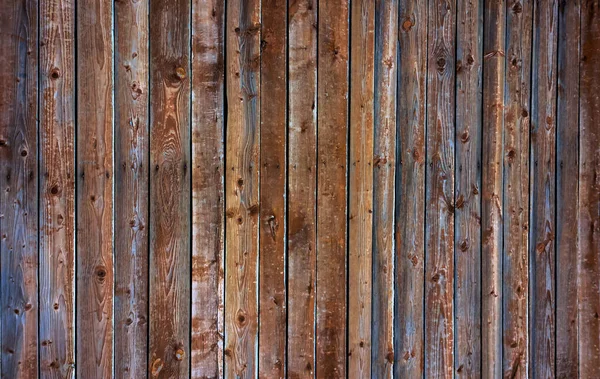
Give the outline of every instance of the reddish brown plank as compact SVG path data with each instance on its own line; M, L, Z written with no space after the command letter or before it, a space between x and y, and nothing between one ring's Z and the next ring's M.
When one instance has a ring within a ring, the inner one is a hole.
M578 322L579 334L579 376L585 378L597 376L600 353L600 288L600 221L600 122L600 82L598 78L600 74L600 3L596 0L587 0L582 3L581 12L580 108L580 140L579 173L578 236L579 240L578 273L578 292L579 314Z
M398 1L377 0L375 4L374 101L374 158L376 162L373 173L373 268L374 278L372 286L373 299L372 332L371 376L378 378L392 378L394 361L394 270L395 266L394 253L394 229L396 150L397 53L398 25Z
M480 337L481 323L481 215L481 141L482 99L481 95L482 63L483 1L459 0L457 6L456 121L455 147L456 145L455 230L455 290L455 372L458 377L481 377L481 341Z
M152 0L150 4L150 95L150 208L149 214L150 232L149 370L152 377L189 377L190 303L191 251L190 204L191 164L190 83L190 2L183 0Z
M77 173L76 209L77 231L76 239L77 261L76 330L78 330L76 344L77 376L89 378L109 378L113 371L113 285L114 281L113 262L113 96L113 4L88 0L77 2L77 148L76 159Z
M315 362L315 331L316 255L316 155L317 111L316 107L317 85L317 0L296 0L289 3L288 18L289 50L288 67L289 110L288 121L288 250L288 296L287 373L290 378L314 378Z
M148 48L149 42L148 1L115 1L115 47L116 51L115 78L115 217L115 318L114 322L115 338L114 347L115 363L114 373L116 377L132 377L141 378L147 375L148 319L148 211L149 129L148 125L149 61Z
M40 336L40 375L45 378L73 378L75 374L75 315L74 311L75 289L75 119L75 5L73 1L43 0L40 4L40 85L40 123L39 127L40 149L40 253L40 322L39 326Z
M215 378L223 376L224 244L224 92L224 15L225 5L223 0L213 0L208 2L192 1L192 195L192 311L191 334L191 378Z
M533 3L529 1L510 0L507 4L506 17L505 92L503 163L504 168L503 191L503 206L501 216L503 223L503 287L502 291L503 311L503 375L522 378L527 377L529 366L528 307L528 256L529 206L529 171L530 93L532 38L532 25Z
M259 207L260 135L260 41L261 36L260 13L260 2L256 0L245 1L235 0L227 4L226 46L227 120L225 185L226 189L226 206L225 331L225 377L251 378L258 375L257 361L258 298L257 285Z
M318 38L318 137L317 155L318 159L317 198L317 263L316 360L317 364L316 375L320 378L340 378L346 376L346 296L347 276L346 272L347 200L346 183L347 169L348 93L349 43L349 4L347 0L319 1Z
M482 298L481 333L482 348L481 357L482 377L498 378L502 376L502 235L502 193L504 174L503 157L504 105L505 90L504 86L506 45L505 41L506 19L505 1L486 2L484 10L483 75L482 164L482 198L481 202L482 232L481 252L482 256L481 267L481 294Z
M580 49L580 1L563 1L558 3L558 84L557 125L556 136L557 140L556 225L556 378L574 378L578 376L578 360L577 289L577 258L578 242L577 223L579 156L579 71Z
M348 378L358 378L369 377L371 372L371 322L373 222L373 189L374 85L374 2L369 0L361 0L351 2L351 26L350 37L353 42L350 49L350 59L352 63L350 75L350 106L349 159L349 182L348 263L349 267L348 282Z
M427 147L425 236L426 242L425 315L425 375L433 377L453 377L454 349L453 291L454 280L454 185L455 87L455 38L456 2L452 0L440 2L432 0L429 4L428 37L427 110Z
M2 85L0 89L0 207L0 283L2 290L0 298L1 312L1 376L9 378L35 378L38 374L38 276L38 219L37 215L38 193L37 119L38 115L38 61L37 57L38 35L38 2L34 0L3 1L0 7L0 63L3 67L0 77Z

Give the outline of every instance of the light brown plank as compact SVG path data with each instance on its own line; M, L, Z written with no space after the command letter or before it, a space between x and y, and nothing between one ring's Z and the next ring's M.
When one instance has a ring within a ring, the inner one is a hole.
M39 289L40 303L40 347L40 375L45 378L73 378L75 374L75 254L75 81L75 5L73 1L43 0L40 4L40 98L40 123L39 127L40 149L40 253L40 285Z
M76 344L77 376L88 378L109 378L113 371L113 286L114 282L113 261L113 110L113 8L111 3L84 0L77 3L77 145L76 161L77 171L76 212L77 228L76 243L77 265L76 320L77 339Z
M224 98L224 18L225 2L221 0L206 1L192 1L192 186L192 308L191 343L191 377L196 379L221 377L223 373L224 293Z

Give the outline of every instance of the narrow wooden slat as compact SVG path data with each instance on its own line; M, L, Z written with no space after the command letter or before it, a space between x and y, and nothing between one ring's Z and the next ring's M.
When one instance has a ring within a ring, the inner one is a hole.
M192 2L192 178L192 311L191 334L191 377L196 379L223 377L224 280L224 88L224 18L225 4L224 0L201 1L197 0Z
M505 94L503 161L504 168L503 191L503 207L500 216L503 221L503 287L502 291L503 311L503 375L518 378L527 377L529 365L528 308L528 271L529 191L529 173L530 93L532 38L532 25L533 3L529 1L510 0L507 4L506 17L507 21L506 30L505 81Z
M260 40L261 36L260 15L260 2L256 0L235 0L227 3L226 30L227 135L226 140L226 213L225 312L225 377L251 378L257 376L258 286L257 267L258 263L259 189L260 154Z
M377 0L375 4L374 101L374 158L377 163L373 169L373 294L371 376L378 378L392 378L394 359L394 269L395 265L394 254L394 229L396 150L397 52L398 26L398 1Z
M116 51L115 78L115 199L115 318L114 322L115 338L114 346L115 362L114 372L116 377L123 378L133 377L140 378L147 376L148 318L148 229L149 129L148 125L149 62L148 47L149 43L148 0L139 1L115 1L115 47Z
M453 377L454 349L453 291L454 279L454 153L455 119L455 36L456 4L454 0L440 2L433 0L429 2L428 39L427 108L427 146L425 238L426 240L425 315L425 375L433 377Z
M286 145L287 63L286 59L287 31L287 10L284 2L277 0L263 0L261 4L261 83L260 87L263 94L260 113L261 122L260 131L260 226L259 309L260 309L258 362L259 366L259 377L285 378L286 322L285 244L286 217L285 210L286 176Z
M530 194L531 198L530 217L530 287L529 300L531 309L529 330L531 347L531 363L529 376L538 377L552 377L555 373L555 312L556 300L555 259L556 211L555 207L556 195L556 106L558 2L559 1L539 1L534 3L534 29L532 55L534 71L532 75L531 134L531 161ZM507 160L511 159L511 150L507 145Z
M425 220L425 152L427 43L428 16L427 5L425 1L412 0L399 2L399 61L398 84L398 118L396 190L395 238L396 242L396 287L395 291L396 317L394 321L395 369L395 377L422 377L424 372L424 310Z
M579 85L580 35L580 0L570 1L559 1L558 16L558 84L557 125L557 147L556 158L557 162L556 213L556 371L557 378L575 378L578 374L578 365L577 284L577 253L578 241L577 227L579 144Z
M456 154L455 220L456 226L455 233L455 308L455 372L458 377L481 377L481 277L481 175L482 99L481 95L482 63L483 1L460 0L457 4L457 11L456 118L456 134L455 138Z
M43 378L73 378L75 374L75 254L75 94L75 5L73 1L43 0L40 4L40 98L40 123L39 127L40 149L40 271L40 316L39 335L40 373Z
M348 262L349 268L348 289L348 378L360 378L369 377L371 372L371 319L372 277L373 189L374 85L374 2L370 0L360 0L351 2L351 40L350 59L352 63L350 77L350 102L349 165L349 185Z
M600 360L600 296L600 245L600 155L600 113L600 82L598 78L600 74L600 3L596 0L587 0L582 3L581 12L580 108L580 133L578 227L579 248L578 265L578 298L579 316L578 320L579 336L579 378L596 377Z
M190 308L191 256L190 243L191 239L190 190L191 179L190 98L190 2L186 0L151 0L150 5L150 105L150 208L149 212L150 232L149 369L151 377L189 377Z
M289 93L288 156L288 296L287 374L291 378L310 378L314 376L315 364L315 328L316 260L316 156L317 112L316 104L317 84L317 0L298 0L289 2L288 18L289 49L288 68L289 73L288 84Z
M482 164L481 244L481 277L482 295L481 336L482 346L481 357L482 377L497 378L502 377L502 242L503 235L502 222L502 192L504 176L503 156L504 104L505 49L506 7L505 1L484 1L483 80Z
M113 7L110 3L87 0L77 2L77 145L76 160L77 174L76 209L77 231L76 241L77 257L76 328L77 332L77 376L88 378L109 378L113 372L113 285L114 281L113 262L113 100Z
M38 250L38 177L37 134L38 100L38 61L37 57L38 35L38 2L34 0L3 1L0 7L0 62L2 66L0 94L0 192L0 284L2 289L0 298L1 312L1 376L9 378L36 378L38 374L38 294L37 290Z

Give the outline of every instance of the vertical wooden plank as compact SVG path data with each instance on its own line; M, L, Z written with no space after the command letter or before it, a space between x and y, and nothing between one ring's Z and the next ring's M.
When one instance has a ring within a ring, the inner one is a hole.
M75 315L74 311L75 261L74 249L75 239L75 99L75 4L71 1L43 0L40 4L40 42L39 46L40 68L40 125L39 129L40 147L40 250L39 254L40 260L40 328L40 375L45 378L75 378Z
M192 312L191 335L191 378L221 378L223 374L224 248L224 96L224 20L225 2L221 0L202 1L198 0L192 2L192 173Z
M557 116L557 147L556 158L557 162L556 213L556 325L556 378L576 378L578 373L577 278L577 253L578 249L577 218L578 193L579 131L579 78L580 42L580 1L563 1L558 3L558 93Z
M76 154L77 176L76 209L77 231L76 241L77 257L77 308L76 312L77 348L77 376L89 378L105 378L113 375L113 285L114 281L113 262L113 91L113 8L111 3L88 0L77 2L77 150Z
M556 303L555 282L555 261L556 211L555 207L556 195L556 102L558 10L558 1L535 1L534 6L534 30L532 54L534 71L532 75L531 134L531 162L530 193L531 198L530 217L530 289L529 298L531 308L529 329L531 346L531 357L530 376L539 377L552 377L555 373L555 309ZM511 151L508 147L506 159L510 159Z
M373 195L373 165L374 109L373 105L374 87L374 2L369 0L360 0L351 2L351 40L350 59L351 63L350 82L350 116L349 151L350 158L348 195L349 199L348 245L349 254L348 303L348 378L360 378L369 377L371 372L371 299L372 295Z
M147 376L148 318L148 196L149 144L148 125L149 61L148 48L149 42L148 1L115 1L115 41L116 47L115 82L115 218L115 318L114 322L115 336L114 348L115 360L114 376L125 378L130 377L141 378Z
M459 0L457 6L456 119L456 133L455 138L456 150L455 227L455 328L456 332L455 351L455 370L457 377L481 377L481 341L480 337L481 323L481 204L480 191L481 187L482 87L482 61L483 1Z
M260 30L260 0L235 0L227 3L226 27L227 107L226 166L225 186L226 190L226 251L225 286L227 290L225 296L225 377L249 378L257 376L258 369L257 365L258 293L258 279L257 275L258 255L260 140Z
M378 378L392 378L394 359L394 266L394 229L396 150L397 52L398 26L398 1L377 0L375 4L374 98L374 158L376 163L373 168L373 296L372 333L371 376Z
M503 155L504 110L505 43L506 13L506 1L488 1L484 3L483 82L482 161L482 196L481 205L482 223L481 250L482 258L481 267L482 302L481 331L482 350L481 364L483 377L494 378L502 378L502 242L503 238L502 219L502 192L504 176Z
M287 8L284 1L276 0L262 0L262 8L260 91L265 94L260 104L260 136L260 228L259 307L260 311L259 334L259 377L285 378L286 322L285 244L286 217L285 210L286 176L286 133L287 89L286 80Z
M600 3L596 0L587 0L582 3L581 14L581 53L580 76L580 131L579 184L578 236L579 240L578 274L579 330L579 376L583 378L596 376L600 359L600 291L600 228L600 122L600 82L598 78L600 74Z
M427 5L425 1L412 0L399 2L399 29L398 116L396 192L395 238L396 242L396 316L394 324L395 342L395 377L422 377L424 373L424 310L425 220L425 145L427 65L428 17Z
M151 377L189 377L190 305L190 240L190 203L190 161L191 157L190 122L190 2L186 0L152 0L150 4L150 59L151 69L150 78L151 92L150 155L150 241L149 366Z
M342 378L346 376L346 295L347 277L346 268L347 196L346 192L347 166L348 95L349 41L349 4L347 0L319 0L318 41L318 141L317 151L318 167L317 190L317 280L316 348L317 378Z
M453 296L454 292L454 198L455 74L455 28L456 4L454 0L440 2L433 0L429 2L428 39L427 110L427 158L426 181L426 237L425 320L425 375L435 377L452 377L454 358Z
M289 98L288 149L288 317L287 353L288 355L287 372L290 378L310 378L314 376L315 368L315 327L316 261L316 150L317 116L316 100L317 96L317 0L296 0L289 2L288 19L289 46L288 77Z
M4 1L0 6L0 42L1 50L0 63L3 67L0 77L2 85L0 92L0 188L2 192L0 199L0 281L2 290L0 298L1 309L1 377L20 378L35 378L38 374L38 295L37 291L38 249L38 238L37 197L38 193L37 164L38 61L37 57L38 35L38 3L34 0Z
M509 0L507 4L506 19L505 89L505 95L503 159L504 167L502 220L504 241L503 246L503 287L502 291L503 311L503 368L505 376L527 378L529 365L528 310L528 291L529 281L528 270L529 194L529 158L530 108L531 48L533 3L529 1Z

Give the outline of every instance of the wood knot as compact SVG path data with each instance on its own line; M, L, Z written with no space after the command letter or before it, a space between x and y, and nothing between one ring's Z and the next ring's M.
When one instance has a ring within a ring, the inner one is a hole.
M177 69L176 67L175 73L176 77L180 80L182 80L186 78L186 72L184 68L180 67L178 67Z
M517 2L513 5L512 9L513 13L517 14L522 13L523 9L521 2Z
M53 195L58 195L60 192L60 187L57 185L55 185L50 188L50 193Z
M105 267L103 266L98 266L96 269L95 274L99 283L103 283L106 279L107 275L107 271Z
M151 373L153 377L157 377L162 369L163 367L163 363L161 359L159 358L157 358L153 363L151 369Z
M407 19L402 23L402 27L404 31L408 32L414 26L413 22L409 19Z
M389 350L386 356L386 359L388 363L393 364L394 360L394 352L390 350L390 352Z
M60 78L60 70L56 67L52 69L50 75L51 79L55 80L59 78Z
M236 320L239 326L242 327L246 325L247 323L247 319L246 314L243 310L239 309L236 316Z
M437 71L441 73L445 71L446 66L446 62L445 58L441 57L436 61L437 65Z
M178 361L182 361L184 359L185 355L184 349L180 348L176 350L174 355L176 360Z
M461 142L463 143L467 143L470 139L470 135L468 131L466 129L461 135Z

